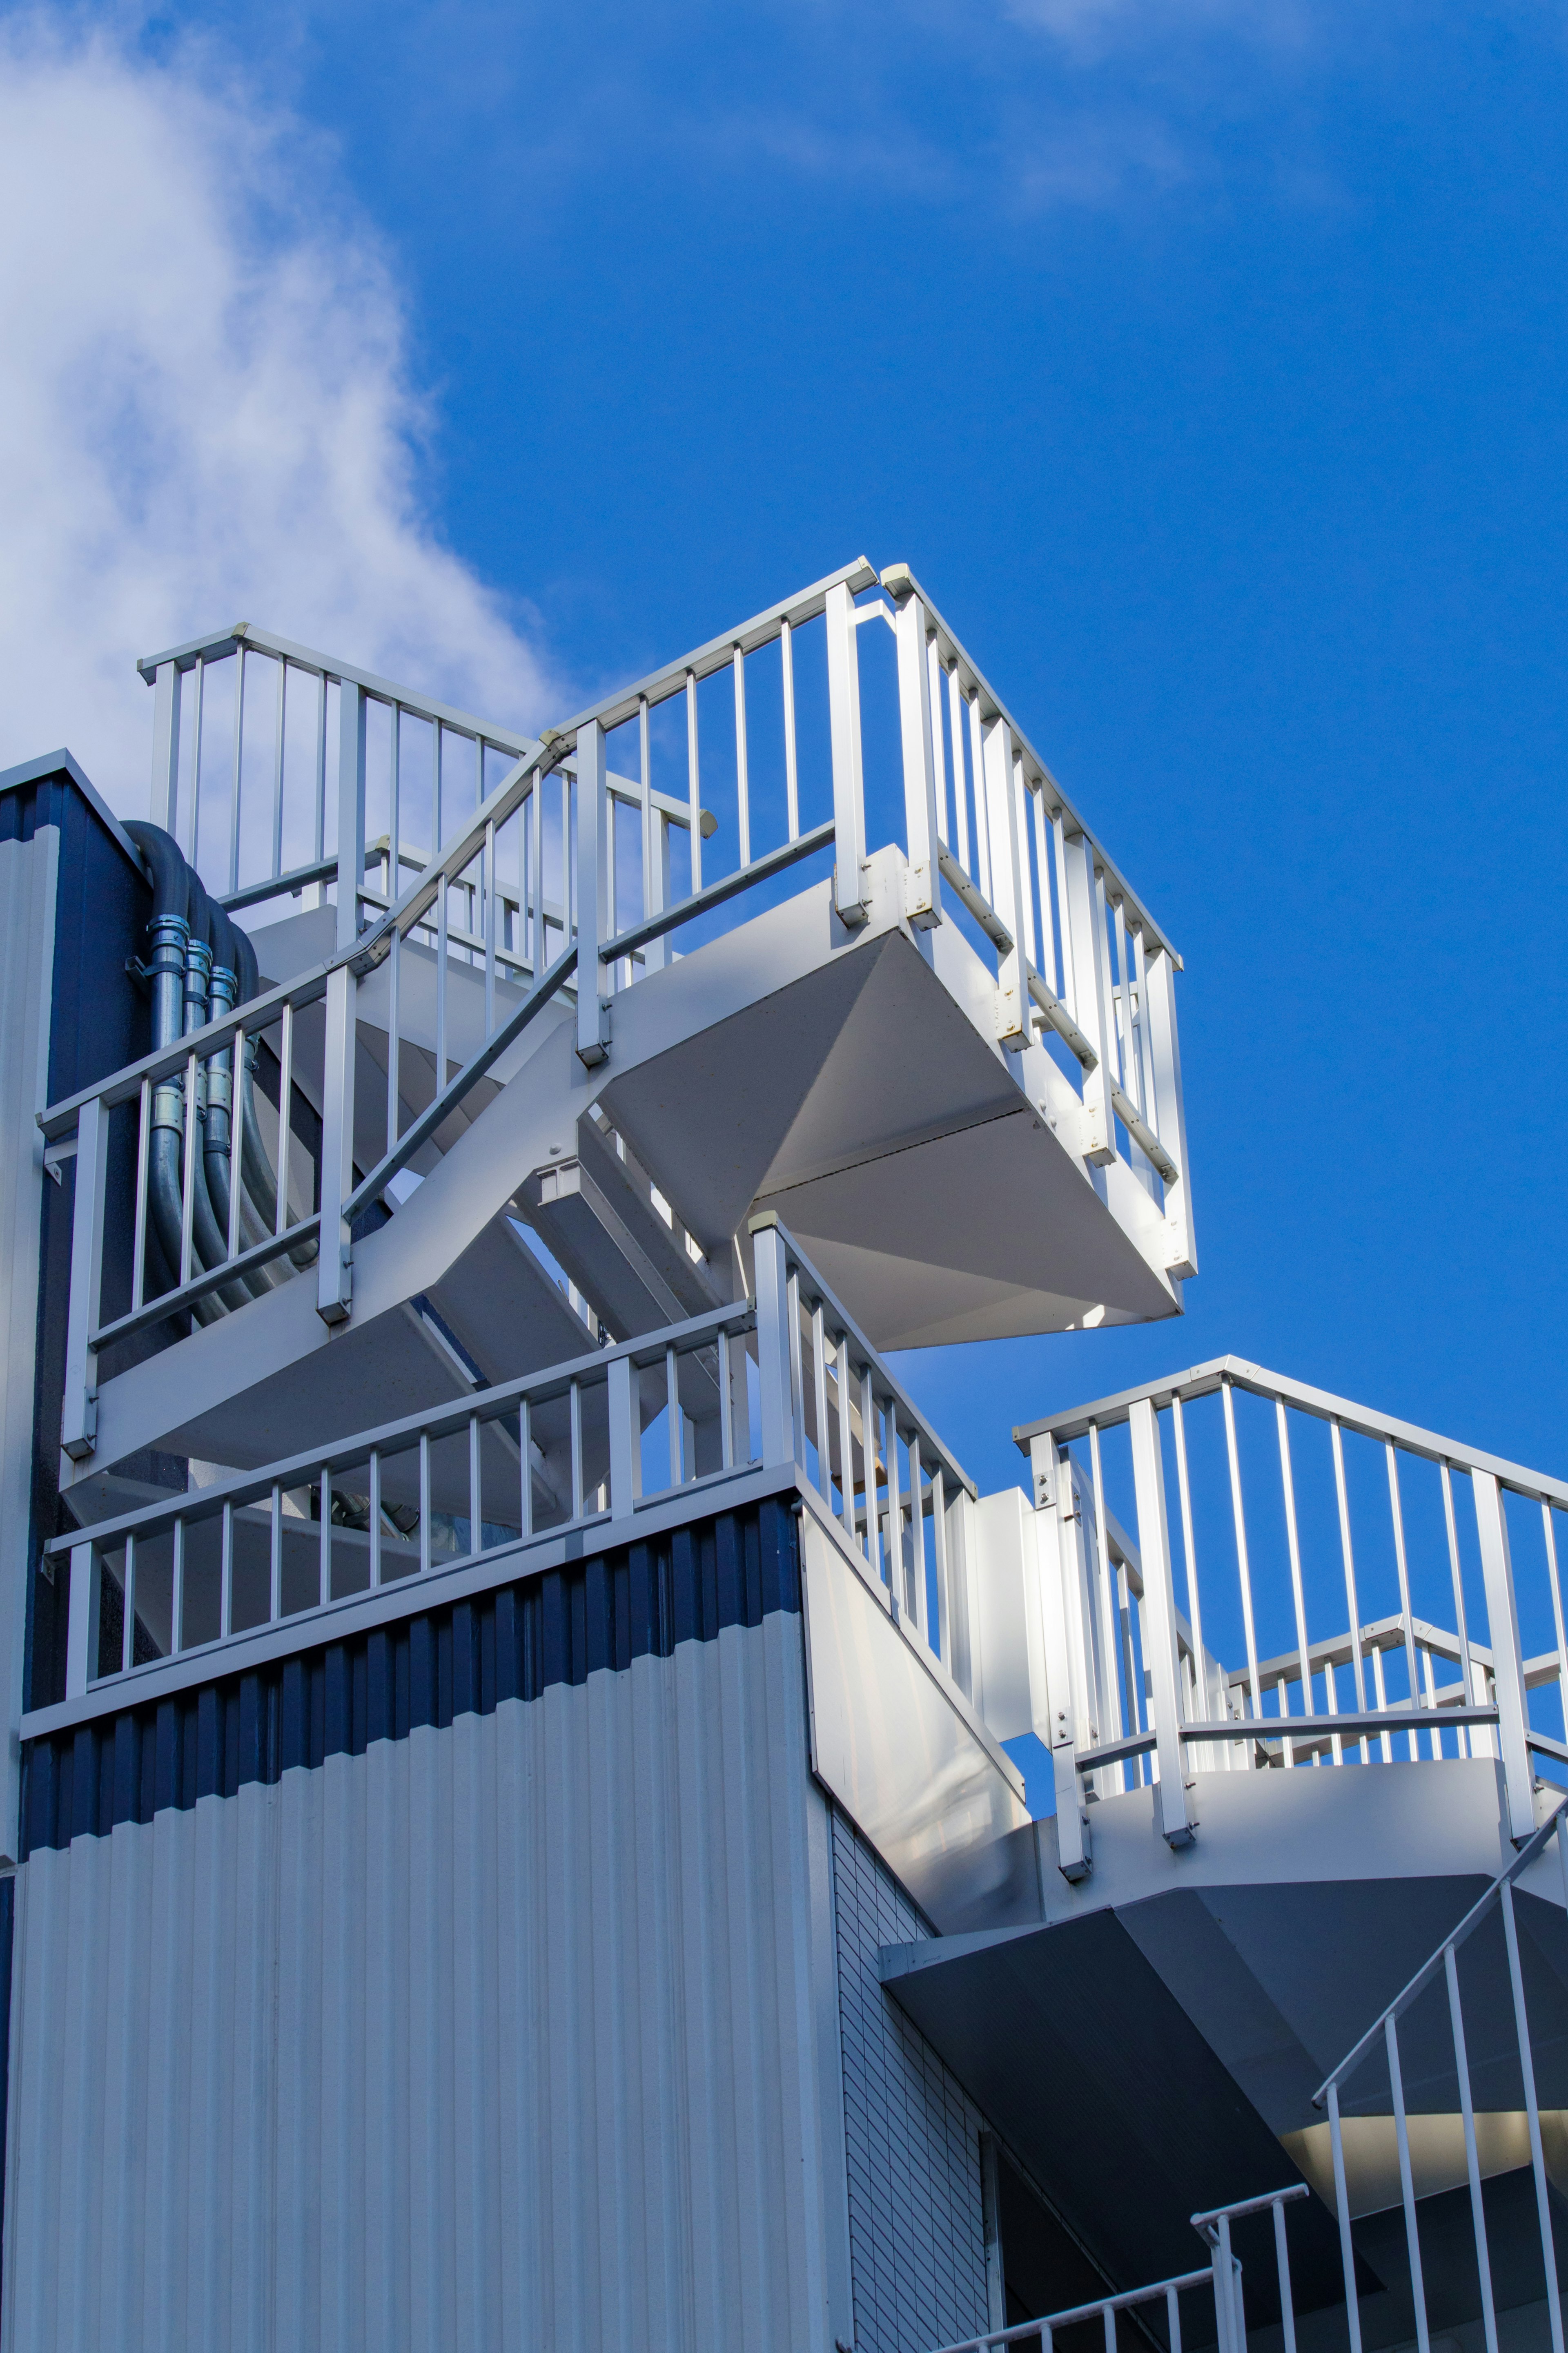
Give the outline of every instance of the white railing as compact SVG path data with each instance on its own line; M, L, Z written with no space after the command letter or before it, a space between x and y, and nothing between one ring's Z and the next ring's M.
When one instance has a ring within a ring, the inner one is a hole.
M1463 2186L1468 2189L1475 2303L1461 2314L1453 2309L1453 2220L1447 2205L1426 2225L1441 2241L1446 2327L1479 2318L1488 2353L1498 2353L1498 2312L1543 2303L1553 2353L1563 2353L1564 2337L1552 2215L1552 2189L1514 1894L1515 1883L1554 1843L1568 1898L1568 1804L1540 1828L1314 2094L1313 2105L1327 2110L1328 2125L1293 2137L1338 2221L1351 2353L1362 2353L1361 2305L1352 2226L1363 2214L1400 2208L1417 2347L1428 2353L1430 2332L1420 2208L1425 2200ZM1494 2274L1483 2181L1527 2168L1531 2173L1535 2244L1528 2253L1514 2237L1502 2273ZM1406 2091L1401 2026L1418 2052L1414 2100ZM1471 1986L1470 2049L1461 1979L1462 1955L1479 1964ZM1500 1954L1484 1947L1500 1944L1508 1992L1506 2027L1494 1991ZM1561 2043L1561 2014L1547 2023L1543 2042ZM1550 1980L1561 2011L1561 1980Z
M948 1656L946 1522L973 1487L784 1229L770 1219L753 1236L758 1296L253 1471L222 1477L46 1546L47 1561L69 1567L66 1699L167 1660L213 1651L268 1626L308 1620L358 1596L479 1560L592 1526L607 1546L633 1540L639 1511L683 1499L695 1514L721 1507L714 1490L751 1467L799 1472L821 1494L889 1609L940 1658Z
M904 568L889 571L887 596L862 558L531 741L247 627L142 663L156 685L153 813L218 881L231 911L312 889L335 903L332 948L320 964L216 1020L187 997L185 1037L41 1114L49 1143L78 1152L63 1444L78 1461L93 1453L98 1383L133 1338L143 1352L310 1268L329 1324L351 1312L353 1228L405 1170L423 1175L510 1069L506 1059L546 1007L574 1008L577 1051L590 1066L610 1055L613 999L666 960L672 933L731 922L729 902L832 850L834 904L851 928L866 918L868 816L905 850L908 920L928 929L953 914L995 963L998 1039L1016 1046L1037 1026L1079 1093L1079 1148L1090 1161L1122 1157L1163 1206L1172 1275L1194 1271L1173 997L1174 953ZM257 1175L227 1188L227 1228L204 1215L209 1093L236 1103L231 1166ZM895 644L897 741L861 727L862 647L886 625ZM184 1211L177 1240L148 1180L157 1134L179 1130ZM218 681L228 682L222 759L211 758ZM262 1099L229 1077L255 1065ZM901 825L882 787L900 778Z
M1102 2324L1105 2353L1117 2353L1119 2316L1148 2313L1150 2319L1134 2324L1137 2342L1159 2343L1162 2323L1168 2353L1183 2353L1183 2298L1189 2300L1186 2341L1216 2348L1216 2353L1247 2353L1247 2293L1242 2268L1232 2244L1235 2224L1266 2213L1272 2217L1278 2316L1285 2353L1295 2353L1296 2336L1286 2210L1310 2193L1300 2183L1191 2217L1192 2226L1210 2251L1209 2262L1186 2273L1000 2328L943 2348L942 2353L996 2353L996 2348L1038 2345L1041 2353L1051 2353L1057 2334L1097 2320Z
M1501 1760L1511 1837L1533 1833L1535 1767L1568 1766L1568 1654L1556 1541L1568 1484L1229 1356L1016 1430L1030 1460L1038 1532L1047 1723L1036 1726L1054 1755L1062 1868L1074 1877L1088 1870L1080 1801L1086 1786L1101 1798L1152 1780L1162 1833L1175 1845L1194 1835L1189 1773L1484 1756ZM1136 1544L1121 1535L1111 1507L1119 1503L1136 1531Z

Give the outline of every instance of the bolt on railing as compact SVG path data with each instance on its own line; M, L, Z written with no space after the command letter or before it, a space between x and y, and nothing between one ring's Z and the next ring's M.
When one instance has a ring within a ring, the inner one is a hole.
M1175 1845L1194 1835L1191 1768L1234 1770L1470 1756L1500 1760L1511 1837L1533 1831L1535 1761L1568 1766L1568 1652L1557 1552L1557 1514L1568 1510L1568 1484L1229 1356L1015 1430L1032 1464L1050 1724L1038 1727L1056 1760L1063 1869L1085 1871L1080 1783L1104 1797L1152 1778L1161 1831ZM1112 1551L1111 1492L1131 1494L1137 1546ZM1513 1552L1534 1527L1536 1554L1521 1581ZM1468 1484L1470 1529L1458 1504Z

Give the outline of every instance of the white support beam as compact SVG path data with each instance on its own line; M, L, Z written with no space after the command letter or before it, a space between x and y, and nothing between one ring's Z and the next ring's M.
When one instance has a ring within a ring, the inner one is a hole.
M577 846L577 1055L585 1067L595 1067L608 1057L610 1039L610 1009L604 994L605 979L602 951L613 930L609 902L609 810L604 729L596 720L579 728L576 747Z
M1516 1844L1534 1833L1534 1778L1527 1741L1529 1728L1528 1707L1517 1608L1502 1493L1495 1476L1486 1471L1472 1470L1471 1476L1490 1642L1500 1748L1504 1778L1509 1835Z
M826 592L826 615L831 751L837 857L834 879L834 905L841 922L855 929L865 923L868 913L864 877L866 849L858 639L853 596L847 581L840 581Z
M1130 1421L1143 1591L1143 1630L1145 1659L1151 1674L1159 1775L1155 1800L1161 1833L1173 1849L1190 1845L1194 1836L1181 1738L1180 1677L1177 1624L1165 1506L1163 1469L1157 1417L1152 1404L1145 1398L1131 1409Z

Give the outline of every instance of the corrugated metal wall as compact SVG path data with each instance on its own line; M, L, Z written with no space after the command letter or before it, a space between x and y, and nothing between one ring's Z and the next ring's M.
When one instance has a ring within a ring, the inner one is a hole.
M700 1641L350 1753L33 1853L18 1878L5 2299L8 2353L81 2348L824 2348L850 2333L841 2286L844 2198L832 1994L827 1809L807 1777L800 1619L786 1609Z
M924 2353L984 2331L988 2324L980 2145L986 2123L945 2064L879 1983L879 1947L914 1941L931 1933L915 1906L871 1847L835 1808L833 1851L839 1973L856 2353Z

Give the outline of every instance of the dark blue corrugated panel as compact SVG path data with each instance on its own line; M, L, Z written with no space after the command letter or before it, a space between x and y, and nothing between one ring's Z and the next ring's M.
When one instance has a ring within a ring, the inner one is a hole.
M148 1822L162 1809L190 1809L205 1795L232 1796L246 1782L273 1782L291 1766L319 1767L329 1755L361 1754L373 1740L405 1738L415 1727L448 1725L458 1715L491 1713L502 1699L531 1700L554 1684L581 1684L597 1669L625 1672L641 1655L668 1656L678 1644L801 1608L797 1534L792 1504L769 1498L647 1541L557 1567L335 1642L302 1648L298 1655L28 1744L24 1753L23 1851L66 1846L78 1835L106 1835L121 1821Z

